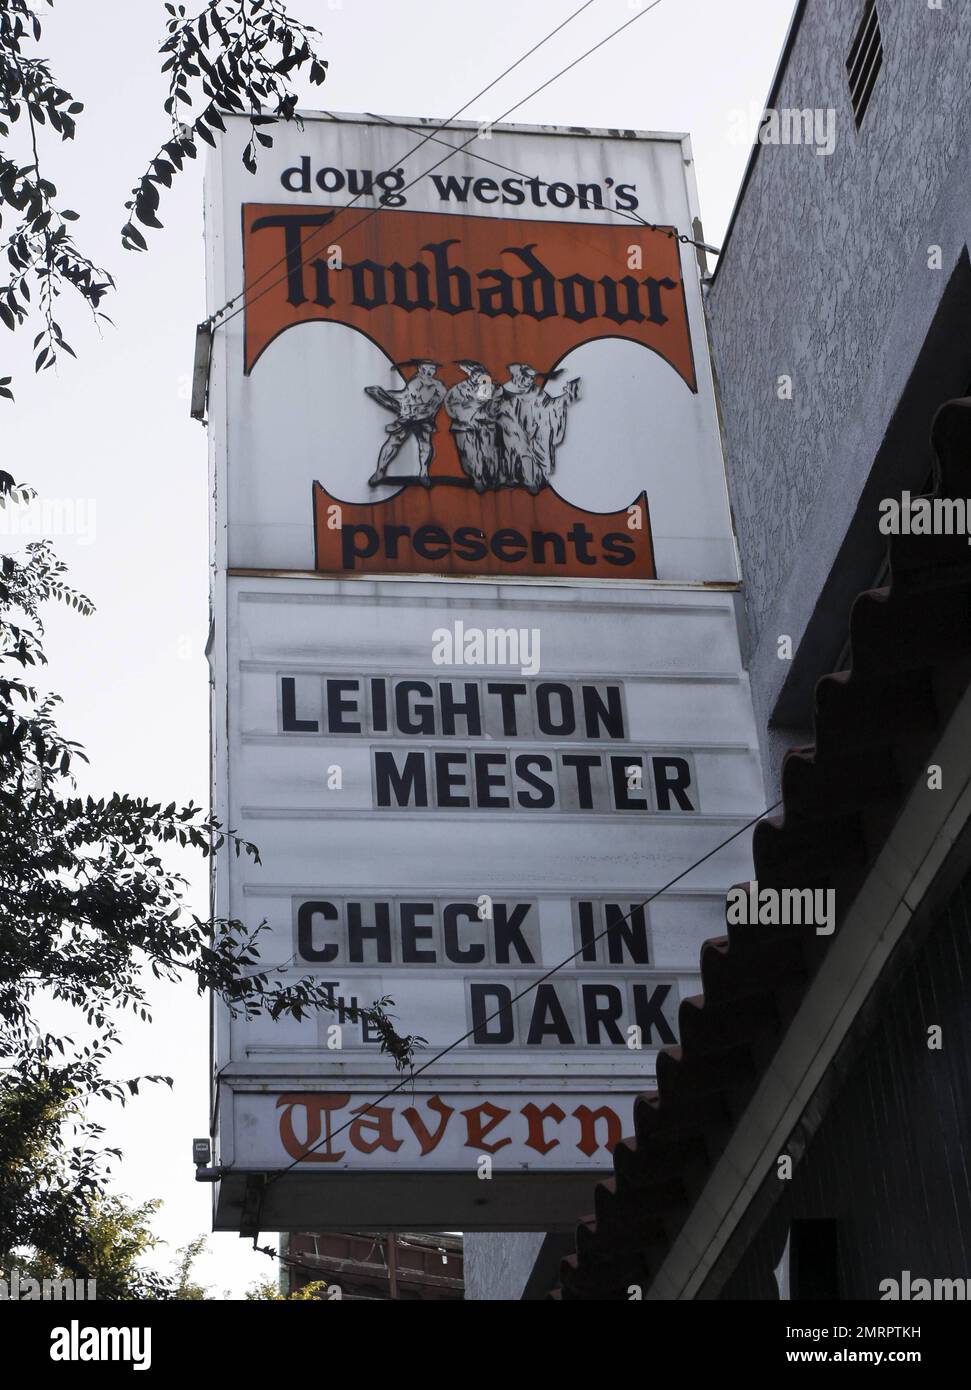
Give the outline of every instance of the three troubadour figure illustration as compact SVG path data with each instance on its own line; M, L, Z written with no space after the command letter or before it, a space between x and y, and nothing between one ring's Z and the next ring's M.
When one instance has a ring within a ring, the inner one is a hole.
M542 373L525 363L509 364L509 381L497 386L481 361L464 360L457 362L466 379L447 389L435 374L441 365L425 358L395 365L417 369L402 389L392 390L371 386L364 389L373 400L395 413L396 421L386 426L387 437L369 484L376 486L385 482L388 468L408 438L415 437L418 445L419 482L430 487L429 467L434 455L433 437L438 410L444 403L463 472L478 492L496 488L523 486L534 494L548 483L555 468L556 449L565 438L567 410L579 397L580 378L570 379L560 395L549 394L545 384L560 373Z

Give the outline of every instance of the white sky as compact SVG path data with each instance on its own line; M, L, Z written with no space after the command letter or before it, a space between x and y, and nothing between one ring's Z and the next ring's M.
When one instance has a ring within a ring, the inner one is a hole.
M0 337L0 376L15 371L16 406L0 403L0 465L50 499L81 501L79 533L53 537L76 585L92 597L99 611L89 620L51 608L47 619L50 687L63 694L62 730L86 746L91 762L80 788L99 796L116 789L160 799L205 803L208 777L206 440L203 428L189 419L188 386L195 324L204 316L201 169L193 166L162 199L163 232L152 234L148 256L122 252L118 236L128 189L167 134L156 51L165 17L157 0L61 0L45 21L43 49L59 79L87 106L66 157L52 149L44 171L79 214L78 242L115 275L119 290L103 306L116 323L99 339L78 306L64 306L57 316L80 358L34 379L28 352L36 327ZM514 121L688 131L692 136L706 240L718 246L724 233L750 146L738 139L740 112L754 135L795 0L663 0L654 11L516 112ZM321 29L320 52L331 64L325 86L300 104L393 115L446 117L576 8L580 0L542 0L492 7L466 0L291 0L290 11ZM208 1011L186 986L157 994L156 1023L129 1026L117 1072L161 1071L175 1076L175 1091L150 1088L126 1110L107 1112L107 1141L125 1150L114 1186L135 1200L164 1199L155 1229L169 1244L158 1260L165 1265L176 1246L209 1229L209 1189L193 1181L190 1140L207 1132ZM469 111L466 119L492 119L646 5L646 0L597 0L581 17ZM197 1275L219 1293L238 1298L255 1279L274 1275L276 1265L233 1235L213 1235ZM208 910L203 862L189 861L194 906L201 916Z

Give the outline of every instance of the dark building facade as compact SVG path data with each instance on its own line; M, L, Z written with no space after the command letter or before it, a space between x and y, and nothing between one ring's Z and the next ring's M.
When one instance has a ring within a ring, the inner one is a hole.
M752 848L760 887L833 889L838 906L835 933L821 936L805 926L735 925L702 952L703 994L681 1006L679 1046L658 1059L658 1089L635 1102L634 1135L614 1151L615 1177L595 1190L595 1214L579 1228L575 1253L561 1262L562 1295L571 1298L791 1298L892 1299L915 1278L968 1295L971 1197L965 1156L971 1113L971 918L971 563L967 534L910 534L891 539L888 583L859 594L850 616L850 667L821 678L814 693L813 745L789 751L782 768L783 810L757 827ZM935 496L964 499L971 490L971 397L943 405L932 432L939 467Z
M281 1237L281 1287L289 1295L320 1281L330 1289L338 1288L343 1301L460 1301L464 1298L462 1237L442 1232L405 1232L383 1233L348 1231L320 1233L294 1233Z
M756 1231L720 1296L727 1299L774 1299L780 1297L779 1266L787 1267L790 1298L874 1299L887 1278L900 1281L904 1268L915 1278L966 1279L971 1271L971 1186L966 1159L971 1121L971 936L971 874L965 876L891 980L865 1040L839 1084L829 1108L770 1214ZM928 1028L941 1027L941 1049L928 1049Z

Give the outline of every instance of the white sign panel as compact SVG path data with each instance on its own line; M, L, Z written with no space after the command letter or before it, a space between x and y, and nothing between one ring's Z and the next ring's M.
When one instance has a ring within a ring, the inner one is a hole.
M255 179L237 168L238 122L209 173L207 219L211 307L235 295L242 310L217 331L210 394L213 483L213 800L220 819L260 847L262 864L224 854L215 871L217 912L266 927L262 957L283 979L311 975L327 986L335 1009L308 1020L233 1019L215 1004L216 1228L362 1225L545 1229L574 1218L631 1120L632 1095L651 1087L658 1048L676 1043L680 1003L696 992L700 943L722 933L725 888L752 875L744 836L665 892L653 895L760 810L762 777L731 592L736 573L694 254L674 237L630 219L689 229L694 212L682 138L498 130L434 171L444 141L459 146L475 128L447 130L399 177L410 133L374 123L307 119L303 130L281 128ZM423 1036L416 1067L450 1050L403 1087L358 1010L389 995L398 1032ZM339 204L367 189L349 214Z

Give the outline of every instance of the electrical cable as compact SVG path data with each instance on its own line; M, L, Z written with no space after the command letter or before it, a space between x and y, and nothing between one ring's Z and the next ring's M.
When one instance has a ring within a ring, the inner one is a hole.
M641 910L732 842L782 805L781 799L767 808L741 826L732 834L639 903L634 905L627 914L603 930L562 961L532 981L524 990L483 1020L477 1027L469 1030L451 1043L366 1107L370 1111L408 1086L452 1051L473 1036L477 1029L501 1016L540 985L550 979L579 956L584 950L630 919L636 911ZM324 1143L334 1139L356 1121L350 1120L317 1142L285 1167L269 1175L266 1180L264 1190L302 1163Z
M474 102L478 100L548 42L592 4L595 0L584 0L583 4L511 64L501 73L442 122L436 129L440 132L445 129L465 111ZM435 131L425 133L422 139L402 156L392 162L395 168L401 167L434 137ZM286 262L285 255L264 271L254 282L254 286ZM365 193L363 189L335 213L335 217L352 208ZM210 322L220 316L240 297L236 296L211 316ZM335 122L340 119L332 115Z
M491 129L593 53L659 5L662 0L654 0L651 4L606 36L493 120L482 124L463 144L449 148L448 154L395 192L399 195L411 188L481 137L483 130ZM248 297L246 287L205 321L211 329L228 324L243 311L286 280L291 271L288 266L288 271L255 295ZM615 213L650 229L661 231L680 242L714 252L713 248L678 231L658 226L625 209L613 209ZM333 220L347 210L349 204L334 211L333 216L309 234L305 243L305 255L300 262L301 269L306 265L310 254L310 244L326 230L331 231ZM341 234L344 238L386 209L384 204L369 212ZM287 260L285 256L261 274L260 279ZM437 135L445 126L439 126L436 132L430 132L425 140L435 140L438 144ZM377 117L393 127L399 123L384 117ZM226 313L242 297L243 302L230 313ZM524 178L530 177L517 170L509 170ZM548 181L537 179L537 183L549 187Z
M503 1015L517 1003L576 959L581 952L630 919L634 912L642 909L780 806L780 800L757 815L630 910L626 915L603 930L564 960L531 982L524 990L483 1020L481 1026ZM654 1L581 54L492 121L485 123L461 145L449 147L449 153L396 192L403 192L462 152L486 130L490 130L660 4L661 0ZM588 0L558 26L445 121L428 133L398 162L402 165L429 141L448 144L438 138L454 119L530 56L588 7L592 0ZM371 1110L401 1091L473 1035L476 1029L470 1029L366 1107ZM206 321L212 329L226 323L286 279L286 274L248 299L246 287ZM710 251L715 249L676 230L654 224L627 209L613 209L616 213L649 229L661 231L682 243ZM347 1121L284 1168L267 1176L263 1191L302 1163L324 1143L330 1141L350 1126L354 1121ZM258 1247L254 1236L254 1247L292 1266L310 1270L308 1266L279 1255L267 1247ZM529 177L520 171L475 153L475 158L523 178ZM342 235L346 236L387 208L381 205L356 222ZM345 206L336 210L326 226L329 230L335 218L350 209L363 194L358 194ZM287 260L286 255L261 273L254 286L258 284ZM376 117L392 127L400 124L388 118ZM308 238L308 243L323 231L322 226ZM549 188L548 181L537 179L537 184ZM243 303L227 314L242 296ZM414 129L402 124L404 129Z
M700 241L665 225L650 222L632 209L615 208L609 210L615 215L626 218L650 230L658 231L679 242L718 255L721 251L707 242ZM490 158L476 151L472 151L471 157L491 166L547 188L552 187L548 180L526 175L523 171ZM403 129L415 130L403 122L397 122L376 113L366 113L373 118ZM439 139L439 133L432 133L427 138L454 150L447 140ZM373 215L384 208L375 210L369 215Z
M488 1023L500 1016L522 998L571 962L585 949L631 918L634 912L642 909L713 856L747 830L753 827L783 804L781 798L740 827L736 831L634 907L624 916L599 933L559 964L530 984L527 989L482 1021ZM370 1111L397 1093L473 1034L474 1028L454 1041L389 1091L380 1096L368 1107ZM253 1238L253 1249L270 1257L289 1267L302 1269L310 1273L321 1274L320 1270L281 1254L270 1247L258 1245L258 1231ZM260 1217L266 1189L275 1181L284 1176L318 1148L323 1140L307 1149L304 1155L293 1161L285 1168L267 1177L260 1200ZM331 1140L354 1122L348 1121L326 1137Z

